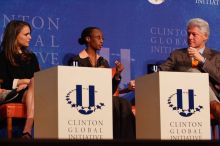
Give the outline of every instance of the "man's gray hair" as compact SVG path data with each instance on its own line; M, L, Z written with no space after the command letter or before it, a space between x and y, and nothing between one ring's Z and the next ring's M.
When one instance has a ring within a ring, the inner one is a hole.
M190 19L187 24L187 29L191 27L198 27L201 31L201 32L205 33L209 36L210 35L210 31L208 22L200 18L192 18L194 19Z

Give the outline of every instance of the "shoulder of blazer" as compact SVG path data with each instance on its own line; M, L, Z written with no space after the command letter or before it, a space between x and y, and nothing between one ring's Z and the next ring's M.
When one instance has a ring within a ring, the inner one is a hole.
M212 56L215 55L220 55L220 52L216 50L208 48L205 48L203 55L206 57Z

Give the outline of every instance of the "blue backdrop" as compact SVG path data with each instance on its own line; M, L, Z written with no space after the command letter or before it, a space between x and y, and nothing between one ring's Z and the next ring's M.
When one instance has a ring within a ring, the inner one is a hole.
M219 43L220 35L220 5L218 0L133 0L46 0L9 0L5 1L0 1L0 35L1 35L7 23L13 19L19 19L24 20L30 23L33 29L31 46L30 47L36 54L40 63L41 69L45 69L53 66L65 64L70 54L78 54L83 48L77 42L82 30L88 26L98 26L103 30L105 39L104 46L100 53L110 61L111 66L114 66L114 62L117 58L125 65L125 69L122 74L123 78L121 86L124 86L130 79L134 79L147 73L147 64L156 63L167 58L170 52L174 49L182 47L187 47L186 32L186 23L190 18L201 17L209 22L211 30L211 34L207 46L219 50L220 42ZM154 4L161 2L160 4Z

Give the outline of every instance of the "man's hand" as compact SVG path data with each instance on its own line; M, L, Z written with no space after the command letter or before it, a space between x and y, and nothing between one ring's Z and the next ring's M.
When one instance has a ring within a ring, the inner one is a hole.
M132 91L136 90L135 89L135 80L131 80L128 84L128 89Z
M189 47L188 50L187 50L190 57L199 61L200 62L204 62L205 60L205 58L200 54L198 49L191 47Z

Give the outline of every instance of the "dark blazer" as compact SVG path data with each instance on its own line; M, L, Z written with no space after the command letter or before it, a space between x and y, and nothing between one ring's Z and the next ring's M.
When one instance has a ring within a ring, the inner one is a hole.
M216 94L217 94L217 89L216 91L215 85L220 84L220 52L211 49L205 48L205 49L202 55L206 58L206 60L204 64L202 63L199 64L197 68L202 72L207 73L209 73L209 78L210 84ZM187 48L182 48L184 49L178 49L173 51L168 58L163 64L159 65L159 70L162 71L175 71L184 72L188 71L191 67L191 58L189 57L187 52Z

